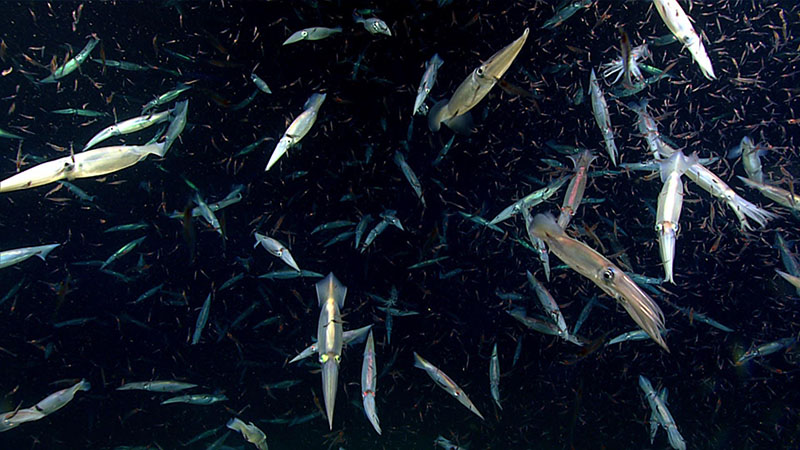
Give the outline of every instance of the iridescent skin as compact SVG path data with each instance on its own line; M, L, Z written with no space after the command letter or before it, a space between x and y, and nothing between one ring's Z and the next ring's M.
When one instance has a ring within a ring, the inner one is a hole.
M309 131L315 122L320 108L326 97L326 94L313 94L304 105L305 109L289 126L275 148L271 156L265 169L267 171L292 147L298 143Z
M659 242L661 258L665 273L665 280L674 284L673 271L676 238L679 227L679 220L684 192L681 177L688 167L697 162L696 154L687 159L681 152L676 152L667 160L661 162L661 176L664 183L658 198L658 203L655 228L659 236Z
M334 34L342 32L342 28L340 27L333 28L319 27L312 27L310 28L302 29L292 34L282 45L286 45L305 40L308 41L320 40L328 37Z
M605 292L617 300L640 327L657 343L668 351L666 344L660 333L664 330L664 316L657 304L627 275L613 263L600 254L581 242L571 238L558 225L551 216L540 214L533 218L531 232L546 243L552 252L571 268L593 282Z
M590 91L593 114L596 122L601 131L604 140L605 146L613 165L616 166L616 159L618 152L614 139L613 131L611 127L609 111L603 92L597 79L593 69L590 75Z
M676 0L653 0L657 10L664 22L673 34L688 50L706 78L710 80L716 79L711 62L700 38L693 28L690 19L683 10Z
M558 224L562 229L566 229L571 219L574 215L582 200L588 178L588 168L596 157L590 151L586 150L578 155L569 155L574 164L574 174L568 186L564 199L562 203L561 212L558 219Z
M5 268L17 264L34 256L37 256L44 260L52 250L59 246L61 244L49 244L40 246L28 247L4 251L0 252L0 268Z
M37 187L65 179L69 180L101 176L121 170L136 164L152 153L163 157L164 149L164 142L140 146L125 146L105 147L80 153L39 164L31 168L0 181L0 192L6 192Z
M39 81L41 83L53 83L75 71L90 55L93 49L96 47L100 40L93 36L83 49L73 58L68 61L62 66L57 69L49 76Z
M254 247L260 244L271 254L279 258L290 267L300 272L300 270L289 250L280 242L273 238L258 233L254 233L256 241Z
M438 131L442 123L464 115L480 102L495 85L508 69L519 53L527 38L530 29L526 28L522 35L510 44L496 53L471 73L459 86L446 104L439 103L432 108L428 116L430 131Z
M434 382L447 392L454 397L464 406L483 420L485 419L480 413L461 388L447 375L435 366L414 352L415 363L415 367L425 370Z
M377 376L374 343L372 332L370 331L364 351L361 378L362 399L366 416L378 434L382 433L376 409L375 401Z
M558 329L559 333L558 335L565 338L569 335L564 318L557 303L547 289L528 271L526 274L529 282L533 288L543 308Z
M490 378L490 389L491 395L497 406L502 410L502 407L500 403L499 392L499 383L500 377L499 360L497 350L497 344L495 343L493 347L492 355L491 355L489 372Z
M662 426L667 433L670 444L675 450L685 450L686 446L685 442L678 430L669 410L666 405L666 390L662 389L660 394L657 395L650 382L646 377L640 375L639 380L640 387L644 393L651 408L651 442L658 427L654 423Z
M738 176L746 185L759 191L766 197L775 202L781 205L796 211L800 211L800 195L794 194L784 189L763 183L760 183L751 179Z
M316 284L316 290L319 304L321 308L317 334L317 349L319 356L319 361L322 365L322 374L323 394L330 428L331 430L337 389L338 372L343 344L343 334L340 308L343 307L347 290L331 272L327 277Z
M84 151L111 137L136 132L147 128L153 125L161 123L169 119L170 111L165 109L165 111L144 115L123 121L108 127L102 130L96 135L84 146Z
M443 61L438 54L434 54L429 61L427 61L425 65L426 69L424 73L417 91L417 95L415 99L414 109L412 114L419 112L422 107L425 100L429 94L432 88L435 83L438 70L443 63Z

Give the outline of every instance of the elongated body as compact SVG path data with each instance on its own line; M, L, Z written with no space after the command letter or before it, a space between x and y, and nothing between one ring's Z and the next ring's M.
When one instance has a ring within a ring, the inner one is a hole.
M740 196L721 179L709 169L698 163L690 166L686 174L693 182L714 196L722 200L733 210L740 222L741 229L750 230L751 228L747 220L749 218L757 222L759 226L764 227L768 221L777 217L777 215L763 209Z
M533 249L539 257L539 259L543 266L546 278L549 282L551 270L550 267L549 255L546 244L543 240L532 233L531 224L532 226L532 219L529 208L523 207L522 210L526 228L526 232L533 247Z
M499 385L500 377L499 360L497 350L497 344L495 343L493 347L490 363L489 371L490 385L490 389L491 395L496 405L502 410L500 402Z
M640 374L639 379L639 385L644 393L649 405L651 409L651 415L650 419L651 427L651 444L658 426L661 425L667 433L670 444L675 450L685 450L686 446L685 442L678 430L674 420L666 404L667 398L667 391L663 388L657 395L649 380Z
M188 106L188 100L184 100L176 103L172 110L170 110L170 124L164 136L164 148L163 153L165 154L171 147L184 129L187 122Z
M612 162L616 167L616 160L618 152L614 139L613 131L611 125L608 107L603 92L597 79L593 68L590 75L590 85L591 103L594 117L603 137L606 149Z
M800 196L789 191L776 186L760 183L755 180L738 176L747 186L758 190L763 195L769 199L781 205L794 210L800 212Z
M326 97L326 94L318 94L314 93L307 101L304 106L305 110L292 122L278 142L273 152L265 169L267 171L292 147L298 143L308 132L311 128L316 120L320 108Z
M415 173L408 164L404 156L400 151L396 151L394 157L394 161L401 170L404 176L414 191L416 195L420 200L423 206L425 206L425 200L423 196L421 184Z
M87 109L67 108L65 109L52 110L51 113L55 114L64 115L73 115L81 117L88 117L92 118L105 117L110 115L108 113Z
M575 0L567 3L566 2L564 7L555 12L554 16L545 21L541 28L548 29L554 29L571 17L581 9L589 6L593 2L590 0Z
M273 238L257 233L255 233L256 242L254 247L260 244L271 254L281 259L282 261L295 270L300 271L298 266L293 257L285 245Z
M716 79L711 62L707 54L699 35L695 31L688 16L676 0L652 0L659 14L664 22L673 34L691 54L694 60L700 68L704 76L708 79Z
M613 263L600 254L581 242L570 238L551 216L540 214L533 218L532 233L543 240L548 245L549 249L571 268L593 282L605 292L617 300L640 327L646 331L651 338L666 350L668 350L661 333L664 328L664 316L657 304L628 276Z
M414 366L426 371L433 381L448 393L454 397L464 406L483 420L484 418L477 409L462 389L447 375L438 368L414 352L415 361Z
M62 66L58 68L49 76L39 81L41 83L54 83L78 69L78 67L86 61L100 40L95 37L92 37L83 49L73 58L65 62Z
M143 106L142 114L144 114L150 110L170 102L178 97L182 93L192 88L192 86L184 84L179 84L176 88L172 90L160 95Z
M285 40L282 45L287 45L302 41L312 41L324 39L332 35L342 32L342 28L340 27L333 28L319 27L309 27L311 28L306 28L293 33L290 37Z
M564 199L562 203L561 212L558 219L558 224L562 229L566 229L571 219L574 215L583 198L584 193L588 177L588 170L592 162L596 157L588 149L577 155L569 155L574 164L574 174L567 189Z
M214 212L201 196L199 192L195 192L194 201L198 208L202 217L218 234L223 235L223 231L220 223Z
M49 415L62 408L72 401L75 395L79 391L88 391L91 386L89 382L85 380L82 380L70 387L51 394L36 404L34 408L45 415Z
M439 68L443 65L443 61L437 53L432 56L430 60L426 62L424 73L417 91L417 95L415 99L414 108L412 114L416 114L427 109L422 107L425 100L434 86Z
M762 151L760 147L755 145L749 136L744 136L741 141L738 147L733 150L732 153L741 154L742 158L742 162L746 173L749 179L758 183L764 183L762 167L760 159L760 155Z
M229 206L237 203L241 201L243 197L241 193L245 186L241 185L236 185L233 189L225 198L215 203L207 204L208 208L214 213ZM199 206L195 206L190 212L192 217L199 217L203 215L203 212ZM181 211L175 211L168 216L174 219L183 219L184 213ZM145 227L150 225L144 224ZM112 230L105 230L108 232Z
M115 390L141 390L153 392L165 392L169 393L176 392L196 387L196 384L169 380L153 380L155 381L136 382L132 382L124 384Z
M740 222L741 229L751 230L747 218L753 219L762 227L766 225L767 221L776 218L775 214L769 212L741 197L721 179L709 169L702 165L699 161L687 169L686 176L713 196L722 200L733 210ZM648 113L646 101L642 101L638 104L629 104L628 107L635 111L639 117L639 129L646 139L649 148L656 159L668 158L676 151L660 138L655 121Z
M366 416L378 434L382 433L375 405L377 376L376 367L376 362L373 335L370 330L365 347L363 358L361 377L361 387L363 404Z
M343 337L342 322L340 310L343 307L347 291L346 287L340 283L332 272L327 277L316 284L318 303L321 308L317 331L317 349L319 356L319 361L322 366L322 380L324 401L330 429L332 429L332 424L337 388L338 372L343 344Z
M121 170L136 164L151 154L163 156L164 143L159 143L140 146L124 146L106 147L80 153L39 164L31 168L0 181L0 192L6 192L37 187L65 179L69 180L101 176Z
M101 59L93 58L92 61L96 63L100 64L104 66L122 70L131 71L144 71L151 70L151 67L145 66L138 64L126 61L106 59Z
M789 337L766 343L752 348L739 357L735 363L737 366L757 357L766 356L777 352L793 345L797 342L797 337Z
M209 317L212 294L209 293L202 306L197 318L194 331L192 337L191 341L191 345L196 345L199 341L202 333L207 323Z
M382 220L369 232L364 240L363 244L360 251L363 253L380 234L388 227L388 223Z
M559 332L558 335L566 339L569 333L563 316L558 305L548 290L528 271L526 273L528 281L533 288L540 303L548 317L549 317L556 326Z
M24 139L24 137L14 134L2 129L0 129L0 138L25 140Z
M569 334L565 335L554 322L540 320L536 318L527 316L527 311L523 308L514 308L505 312L528 328L539 333L560 337L565 340L579 346L583 346L584 342L573 334Z
M701 322L725 332L729 333L734 331L734 330L720 323L704 314L689 308L682 307L675 305L674 306L689 317L690 322Z
M84 151L111 137L136 132L147 128L153 125L161 123L169 119L170 110L144 115L123 121L105 128L92 138L84 147Z
M644 340L649 339L649 337L645 331L641 329L630 331L621 334L615 337L608 341L605 345L608 346L615 344L624 342Z
M663 184L658 200L655 229L658 234L661 259L665 274L665 280L674 284L673 271L676 238L679 230L679 219L682 207L683 194L683 185L681 177L689 167L697 162L696 153L689 158L685 157L682 152L677 151L667 160L661 162L661 177Z
M259 450L268 450L268 446L265 433L255 425L252 422L246 423L237 418L233 418L226 424L227 428L240 432L246 441L252 443Z
M527 27L522 35L514 41L493 55L476 69L462 82L448 101L441 101L432 107L428 115L428 123L431 131L438 131L442 123L457 131L468 134L471 126L471 118L465 115L485 97L509 68L521 50L528 36L529 31Z
M0 269L14 265L26 260L36 255L44 261L51 251L61 244L49 244L39 246L27 247L16 249L8 250L0 252Z
M571 177L571 175L559 178L552 182L547 186L531 193L506 208L491 220L489 224L493 225L503 221L517 214L524 209L530 209L547 200L559 190Z
M170 398L161 402L162 405L181 403L195 405L208 405L227 400L229 399L225 395L203 394L190 394Z
M114 261L123 256L127 254L138 246L147 236L143 236L132 241L126 244L106 259L100 267L100 271L104 269L110 264Z
M638 103L628 103L627 107L637 113L637 118L638 130L645 139L650 152L655 159L661 159L660 148L662 143L657 123L647 110L648 101L643 99ZM662 155L666 158L671 155Z
M361 218L356 226L354 238L355 238L355 243L354 247L358 248L361 242L361 238L366 230L369 224L372 220L372 214L364 214Z

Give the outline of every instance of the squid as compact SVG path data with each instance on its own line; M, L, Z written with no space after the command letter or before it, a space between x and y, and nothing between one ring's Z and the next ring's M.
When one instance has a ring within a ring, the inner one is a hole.
M471 134L471 116L466 114L480 102L497 83L511 65L523 47L530 30L526 28L520 37L493 55L485 62L474 70L459 86L449 100L444 100L437 103L432 107L428 115L428 124L431 131L438 131L443 123L455 131L464 134Z
M619 302L638 325L657 343L665 350L669 350L662 336L665 327L663 313L659 307L635 282L618 267L606 258L585 244L568 236L551 215L539 214L532 219L531 233L544 241L552 252L571 268L593 282L605 292Z

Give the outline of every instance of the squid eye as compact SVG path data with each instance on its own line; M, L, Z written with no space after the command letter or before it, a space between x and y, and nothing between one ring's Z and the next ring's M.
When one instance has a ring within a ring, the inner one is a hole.
M307 31L303 31L302 30L301 35L303 38L307 37L309 33Z
M603 279L608 282L613 281L615 276L615 272L614 269L609 267L604 270L602 274Z

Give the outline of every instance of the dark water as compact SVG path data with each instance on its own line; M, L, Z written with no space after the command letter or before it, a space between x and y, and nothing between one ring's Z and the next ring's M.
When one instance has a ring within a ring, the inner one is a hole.
M78 2L4 4L0 32L8 53L37 80L49 72L26 61L23 54L44 65L81 49L92 32L103 41L93 54L180 71L177 77L161 71L125 72L88 62L58 85L34 85L17 70L0 78L2 129L26 135L21 154L48 159L65 156L114 120L51 115L55 108L87 108L126 118L138 116L143 103L183 82L191 82L188 127L168 155L105 177L74 182L98 199L85 205L64 189L47 195L54 185L1 195L2 249L62 242L45 263L36 258L0 272L0 295L25 278L23 286L0 310L0 411L29 406L76 379L87 378L93 386L58 413L0 434L0 448L77 449L131 447L172 449L237 415L265 430L270 448L429 449L438 434L475 449L594 448L624 449L669 448L663 430L648 444L648 407L636 383L640 373L670 390L670 410L690 448L797 448L800 429L796 348L738 367L731 363L750 346L798 334L797 297L773 269L783 267L772 243L777 229L790 241L798 239L797 220L786 211L765 229L743 234L731 210L688 182L673 286L662 286L670 354L648 340L602 349L573 364L578 347L528 331L504 312L510 305L494 292L520 292L530 312L538 309L524 270L545 278L537 256L513 240L526 234L521 219L506 222L503 235L468 222L458 212L492 217L508 204L564 173L541 162L541 157L570 162L544 145L548 141L590 148L600 155L593 168L600 171L609 164L589 106L588 71L618 55L617 27L624 25L634 44L669 33L649 2L598 2L550 32L539 28L554 10L544 2L462 2L439 8L435 2L392 2L378 12L395 36L374 38L351 20L353 7L376 8L378 4L321 2L86 3L74 32L72 26ZM767 179L788 181L796 170L799 9L795 3L714 1L696 5L688 12L711 41L706 45L719 80L708 83L679 44L652 48L652 65L663 68L676 61L672 78L643 91L663 132L687 152L721 156L746 134L775 147L763 159ZM379 371L396 356L390 370L378 380L378 409L384 436L376 436L360 407L361 344L344 351L333 433L322 416L293 427L260 421L313 414L322 398L315 364L289 366L285 362L310 343L319 314L312 279L261 281L257 275L286 267L260 248L252 249L254 230L286 242L302 269L335 274L350 289L343 311L346 329L374 323ZM585 196L605 201L582 206L571 224L578 238L598 248L585 230L591 228L614 258L624 251L638 274L662 276L653 222L660 181L634 172L591 178ZM432 97L445 98L484 59L520 35L526 26L532 33L505 80L541 95L535 102L495 88L475 109L477 133L458 137L440 165L431 164L453 132L430 133L423 117L409 115L425 61L437 51L445 61ZM223 211L226 240L197 220L196 259L191 263L181 221L164 217L164 211L183 210L194 194L185 177L209 200L222 199L236 183L247 185L243 201ZM275 140L245 157L233 155L265 134L277 140L313 91L329 95L310 134L269 172L262 172ZM394 208L407 231L388 228L363 255L351 241L323 247L337 232L309 233L319 224L381 213ZM124 382L180 378L226 394L231 400L211 406L158 405L165 396L113 390ZM547 284L571 326L596 287L570 270L560 269ZM603 296L580 332L589 339L608 338L636 327L622 309ZM412 366L415 350L459 382L486 418L482 423ZM622 162L637 162L646 156L634 113L608 99ZM367 293L387 297L392 286L398 287L400 305L423 314L395 318L390 346L386 341L385 316ZM134 279L127 283L78 262L105 259L126 243L145 234L147 240L111 268ZM243 281L214 295L209 323L198 346L188 344L202 301L231 277L243 273ZM344 27L344 33L319 42L280 46L292 31L316 25ZM402 148L424 187L427 208L420 204L391 158ZM740 163L723 159L711 167L748 199L770 205L734 178L745 173ZM488 384L488 360L495 341L500 351L502 412L492 404ZM238 112L229 109L254 91L248 75L254 66L273 90ZM665 301L702 311L736 331L730 334L693 322ZM5 140L0 172L14 174L18 142ZM153 226L145 231L105 234L107 227L144 220ZM261 385L291 379L303 381L289 390L266 391ZM132 305L143 292L163 282L166 292ZM81 326L54 328L52 323L87 317L96 319ZM228 328L254 301L259 306L239 327ZM145 131L115 142L144 143L154 132ZM443 256L450 258L422 269L406 269L417 262ZM556 212L562 194L535 211ZM582 105L569 101L581 86L588 91ZM523 339L521 357L512 370L511 362L518 339ZM614 249L612 221L625 232ZM254 330L255 324L278 314L277 323ZM231 434L226 444L246 448L240 436ZM169 55L165 48L194 58L190 63ZM215 437L192 446L205 449ZM570 66L553 74L556 63ZM463 269L448 279L440 274Z

